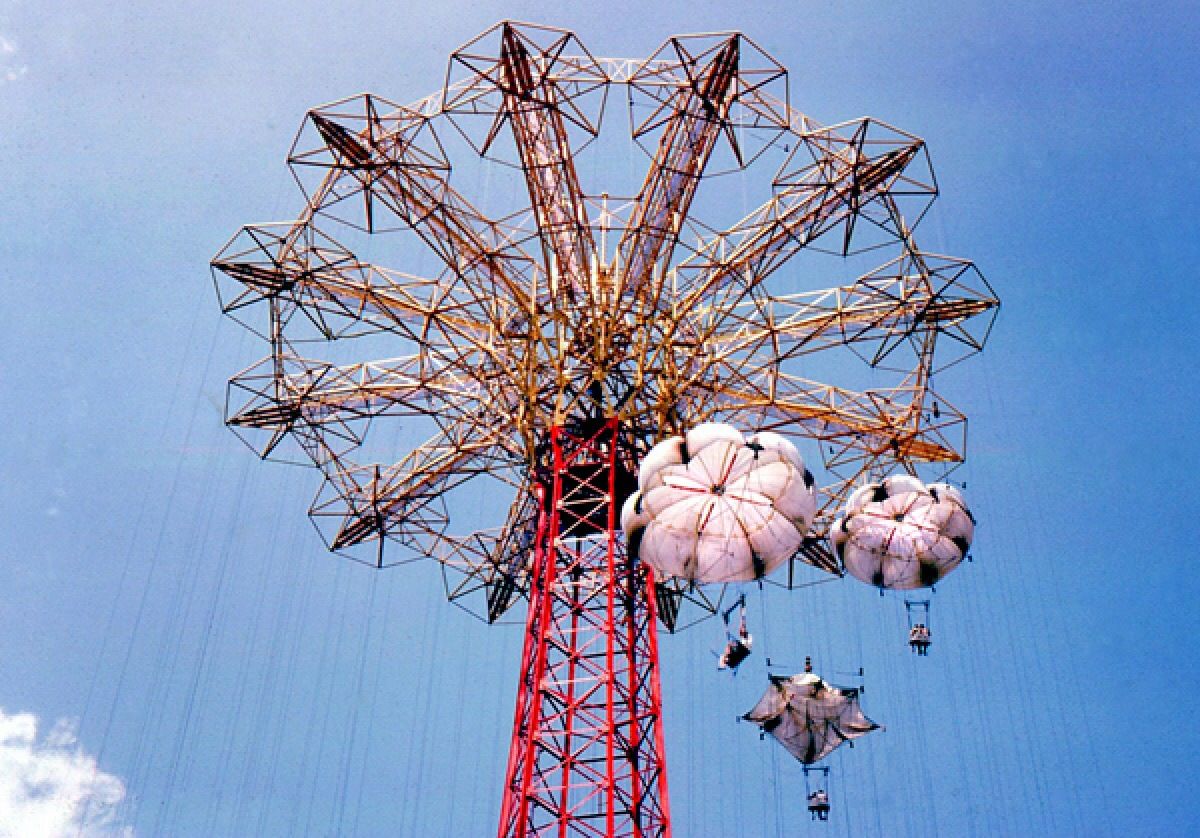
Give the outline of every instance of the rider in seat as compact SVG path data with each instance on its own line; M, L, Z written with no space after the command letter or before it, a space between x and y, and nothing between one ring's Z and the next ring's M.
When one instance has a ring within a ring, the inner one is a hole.
M910 630L909 644L913 651L920 656L926 656L931 642L930 632L927 626L923 623L915 623Z
M827 820L830 809L828 794L822 789L816 789L808 795L808 807L811 819L825 821Z
M718 659L718 670L728 669L735 672L738 666L748 658L751 653L752 643L752 637L748 631L746 619L744 595L722 614L726 626L727 642L726 647ZM739 626L736 634L732 633L729 629L732 612L740 608Z

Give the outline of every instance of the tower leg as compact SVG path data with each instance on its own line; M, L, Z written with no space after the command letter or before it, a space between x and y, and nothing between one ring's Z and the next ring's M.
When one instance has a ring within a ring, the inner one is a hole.
M541 518L531 567L530 600L512 740L499 831L500 838L526 836L631 836L661 838L671 834L661 716L655 606L649 569L630 560L618 531L616 496L623 459L616 419L585 432L551 431L551 464L542 486Z

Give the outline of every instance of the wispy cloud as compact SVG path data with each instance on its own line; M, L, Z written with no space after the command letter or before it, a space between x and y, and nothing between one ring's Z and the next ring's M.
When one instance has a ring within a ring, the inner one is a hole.
M29 70L28 66L17 59L19 48L16 41L0 33L0 82L13 82L25 76Z
M95 758L83 752L77 740L74 725L62 719L39 742L37 717L27 713L10 715L0 708L0 838L85 836L91 838L131 838L132 828L117 826L117 809L127 793L124 784L118 777L99 771Z

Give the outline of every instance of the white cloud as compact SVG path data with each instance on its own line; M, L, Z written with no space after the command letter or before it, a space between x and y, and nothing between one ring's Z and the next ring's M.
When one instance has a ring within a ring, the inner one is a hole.
M0 34L0 82L13 82L25 76L29 69L27 65L15 63L14 57L19 50L17 43L12 39Z
M78 743L74 726L62 719L39 742L37 717L27 713L8 715L0 708L0 838L66 838L71 835L89 838L128 838L133 835L132 828L117 826L118 807L127 794L124 784L118 777L99 771L95 758L83 752Z

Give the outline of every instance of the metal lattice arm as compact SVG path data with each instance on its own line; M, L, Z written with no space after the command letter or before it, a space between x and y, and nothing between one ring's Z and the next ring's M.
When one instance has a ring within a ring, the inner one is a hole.
M477 375L446 368L435 369L422 354L383 361L337 366L304 362L302 372L266 376L253 370L232 380L234 387L249 394L248 402L228 415L227 421L231 426L265 428L286 425L299 421L310 424L388 416L444 415L465 408L480 399L485 387Z
M447 425L435 438L416 448L395 465L329 470L325 489L310 511L314 518L334 518L339 524L331 542L332 549L340 549L384 536L427 540L441 538L445 529L444 494L459 485L484 473L500 478L520 465L499 434L483 437L474 422L458 421Z
M502 30L499 83L503 93L503 113L510 121L525 175L531 202L545 254L547 275L565 278L571 288L582 289L597 257L582 190L579 184L566 123L559 108L565 97L560 93L552 72L555 57L544 53L534 56L516 29L507 23Z
M829 140L829 128L818 137L808 137L810 147L819 150L814 162L795 171L782 174L776 179L777 195L733 227L701 244L696 253L679 266L680 279L685 281L684 305L703 305L711 295L733 284L746 291L754 288L791 257L842 222L849 223L871 201L887 193L909 163L916 158L924 143L916 139L871 155L848 141L840 147Z
M928 422L913 399L923 392L918 388L892 388L857 392L780 373L747 375L730 366L712 379L715 383L699 383L696 388L705 394L704 401L696 406L697 415L706 417L732 413L753 418L756 427L766 430L783 430L823 441L839 441L861 451L921 462L960 462L962 455L945 441L945 431L961 422L961 418L947 409L936 421Z
M364 198L368 229L375 228L374 203L380 202L420 236L461 281L471 285L481 299L502 293L515 300L526 296L530 258L515 244L512 231L485 217L451 187L448 178L449 167L442 158L435 139L421 136L429 118L402 108L384 118L373 114L368 106L366 115L352 119L339 110L313 110L308 117L324 145L314 150L294 152L289 159L293 166L322 166L333 170L328 176L334 183L322 188L320 209L349 197L335 183L348 176Z
M481 348L518 315L514 306L494 297L485 302L471 295L468 288L453 286L440 279L425 278L381 268L359 261L354 255L330 239L296 224L245 226L211 263L214 271L237 282L234 290L223 295L224 310L232 314L267 299L291 303L322 323L339 318L399 333L417 343L450 346L465 342Z
M739 39L736 35L726 40L709 63L701 67L693 63L683 68L678 92L673 98L674 112L666 126L636 203L635 209L619 246L627 289L637 289L652 278L656 266L663 268L670 264L676 240L717 139L728 125L726 118L735 96L739 54Z
M901 257L847 287L747 302L722 315L725 325L709 342L715 355L770 350L780 361L838 344L866 343L878 345L871 362L882 360L900 340L920 330L950 333L976 350L982 347L982 338L973 335L964 321L992 312L999 305L994 296L965 284L958 278L975 268L970 262L939 257L939 268L953 267L955 275L948 279L941 275L892 271L907 257ZM710 313L700 310L697 318L704 321Z
M533 481L528 479L519 489L504 526L495 529L475 532L465 536L446 536L439 541L432 555L442 564L449 600L457 602L483 591L485 598L484 614L488 622L496 622L519 598L528 596L530 555L536 538L541 497Z

